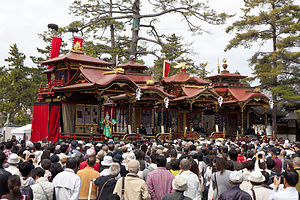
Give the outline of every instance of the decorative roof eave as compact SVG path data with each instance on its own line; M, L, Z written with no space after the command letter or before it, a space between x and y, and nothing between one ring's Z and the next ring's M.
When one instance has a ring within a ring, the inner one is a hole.
M162 83L169 84L178 83L182 84L183 83L194 82L201 85L207 85L211 83L209 82L199 78L192 75L187 74L187 73L180 72L170 77L163 78L161 81Z
M220 74L215 75L207 77L204 78L210 80L217 79L230 78L241 79L245 78L248 76L244 76L239 74L234 73L230 73L227 71L224 72L224 71Z
M53 58L46 61L41 62L42 65L51 65L68 61L72 61L80 63L97 65L112 66L113 64L114 63L107 62L99 59L79 53L70 52L70 53Z
M196 101L199 97L203 96L207 98L210 97L212 97L212 99L217 100L219 96L219 95L210 89L208 88L203 88L205 89L201 89L199 92L194 94L195 95L186 96L182 96L174 99L173 101L181 101L181 100Z
M138 68L143 70L147 70L148 68L148 67L139 63L133 62L132 61L130 62L121 64L116 66L116 68L122 68L126 69L131 68Z
M148 94L154 93L158 94L162 99L166 97L170 98L172 99L176 97L163 91L160 87L154 86L143 86L141 87L142 93L150 93Z

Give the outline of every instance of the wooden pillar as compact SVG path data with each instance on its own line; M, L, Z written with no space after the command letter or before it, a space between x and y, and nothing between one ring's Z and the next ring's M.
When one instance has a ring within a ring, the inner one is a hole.
M132 131L132 127L133 129L131 121L132 117L132 110L131 112L132 107L132 103L129 97L128 113L128 125L131 125L131 133Z
M132 126L132 130L136 130L135 127L135 103L132 103L132 124L131 122Z
M264 106L264 110L265 122L265 136L267 136L267 132L266 129L267 131L268 121L267 110L268 106Z
M193 101L189 102L190 104L189 112L190 116L189 121L189 130L192 131L193 123L193 108L192 110Z
M161 107L161 124L160 125L161 127L165 125L163 123L164 115L164 107L162 106L164 106L162 102ZM163 132L163 130L159 131L162 132Z
M244 106L241 106L241 116L242 114L241 119L242 125L241 123L242 130L241 132L243 136L244 134Z
M97 132L100 133L101 127L100 123L101 119L102 109L102 98L100 93L98 96L98 100L97 115Z
M250 113L248 108L247 115L247 120L246 118L247 122L247 129L251 128L250 127Z
M158 123L158 106L154 106L154 130L153 134L156 135L158 131L157 129Z
M151 127L152 135L154 133L155 125L155 108L156 107L152 108L152 118Z

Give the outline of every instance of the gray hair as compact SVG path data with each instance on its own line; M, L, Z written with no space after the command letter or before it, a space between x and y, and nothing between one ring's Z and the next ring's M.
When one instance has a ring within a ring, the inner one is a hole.
M117 163L113 163L109 168L109 174L112 176L117 176L120 172L120 165Z
M300 165L300 158L298 157L297 157L293 159L294 168L299 167Z
M191 163L190 162L188 159L182 159L180 162L181 169L185 170L189 170L190 168Z

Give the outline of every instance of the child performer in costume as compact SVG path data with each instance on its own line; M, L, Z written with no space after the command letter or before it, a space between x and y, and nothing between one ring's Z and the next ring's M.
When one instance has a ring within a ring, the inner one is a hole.
M103 125L104 125L103 132L103 133L105 136L110 138L111 136L112 138L112 126L116 124L117 122L117 120L113 119L109 120L109 116L107 112L106 115L106 116L104 120L101 120L100 124Z

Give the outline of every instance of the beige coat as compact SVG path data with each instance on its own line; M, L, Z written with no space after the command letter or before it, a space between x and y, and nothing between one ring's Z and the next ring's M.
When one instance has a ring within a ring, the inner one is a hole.
M148 192L147 186L145 181L144 180L139 178L136 174L130 173L129 174L127 174L131 176L126 176L125 181L125 189L124 196L125 200L150 200L150 195ZM122 181L124 177L121 177L117 182L113 193L117 193L120 198L122 194ZM131 177L134 176L136 177Z

